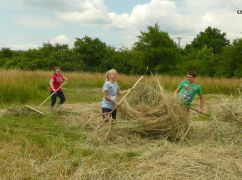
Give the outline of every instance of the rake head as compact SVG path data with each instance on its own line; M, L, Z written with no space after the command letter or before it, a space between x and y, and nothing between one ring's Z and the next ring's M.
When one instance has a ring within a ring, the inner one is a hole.
M42 115L46 115L44 113L38 110L37 109L32 107L28 105L24 105L29 109Z

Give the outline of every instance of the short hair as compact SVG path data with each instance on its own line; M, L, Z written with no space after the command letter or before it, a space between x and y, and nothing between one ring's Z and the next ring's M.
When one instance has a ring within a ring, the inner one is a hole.
M60 67L58 66L56 66L55 69L60 69Z
M187 75L190 75L194 77L194 79L197 75L196 71L192 70L190 71L189 72L188 70Z

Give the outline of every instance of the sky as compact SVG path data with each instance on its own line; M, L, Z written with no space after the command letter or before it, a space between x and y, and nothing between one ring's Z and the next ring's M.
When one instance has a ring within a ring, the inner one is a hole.
M176 41L178 36L182 38L181 42L182 46L190 43L197 34L209 26L218 28L223 32L227 32L227 38L231 41L242 36L242 14L237 14L237 10L242 10L242 0L0 0L0 47L9 47L12 49L21 49L36 48L47 42L73 45L75 38L82 38L86 35L94 38L98 37L109 45L119 48L122 47L132 47L132 44L137 41L137 36L149 26L158 23L162 31L168 32L171 37Z

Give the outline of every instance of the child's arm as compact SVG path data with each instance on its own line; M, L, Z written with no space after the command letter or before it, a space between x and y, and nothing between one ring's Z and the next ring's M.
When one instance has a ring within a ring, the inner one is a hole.
M51 79L50 80L50 86L51 88L55 93L56 89L54 88L53 81L55 80Z
M69 81L68 80L64 75L63 78L65 81Z
M179 88L177 88L174 93L175 98L176 97L178 92L179 92Z
M111 102L115 104L116 102L113 100L112 99L109 95L108 91L106 90L103 91L103 96L105 99L106 100Z
M121 96L125 94L132 89L128 89L126 90L121 91L119 90L118 92L118 96Z
M200 110L199 111L203 113L204 111L204 97L201 93L201 95L199 95L200 101Z

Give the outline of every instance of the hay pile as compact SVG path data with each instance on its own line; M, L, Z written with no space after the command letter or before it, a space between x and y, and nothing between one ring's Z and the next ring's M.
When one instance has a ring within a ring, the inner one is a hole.
M172 94L165 91L160 83L159 79L154 79L154 80L140 84L137 88L135 88L131 94L126 99L121 107L121 111L122 117L127 119L127 126L131 130L137 132L147 136L161 136L171 140L176 140L183 136L189 127L188 114L186 110L182 105L178 103L176 97Z
M24 106L17 105L15 106L11 106L6 110L5 115L21 116L37 115L40 115L37 113L32 111Z
M206 139L211 139L221 143L224 144L241 144L242 142L241 140L242 136L242 100L241 96L235 98L233 97L223 97L221 98L221 102L218 103L216 107L216 111L214 113L214 117L212 117L211 121L206 129L207 129L205 134L210 135L208 136L210 137Z
M219 121L222 121L230 123L235 123L241 125L242 125L242 96L240 96L236 98L236 99L232 97L230 98L226 97L222 98L221 103L218 104L216 108L215 118Z
M241 96L236 98L231 96L232 97L223 96L219 102L215 102L217 103L213 112L213 116L210 117L212 118L208 122L201 124L195 128L192 128L188 135L188 139L193 142L196 141L199 143L204 142L213 144L242 145L242 140L241 142L242 136L242 100Z

